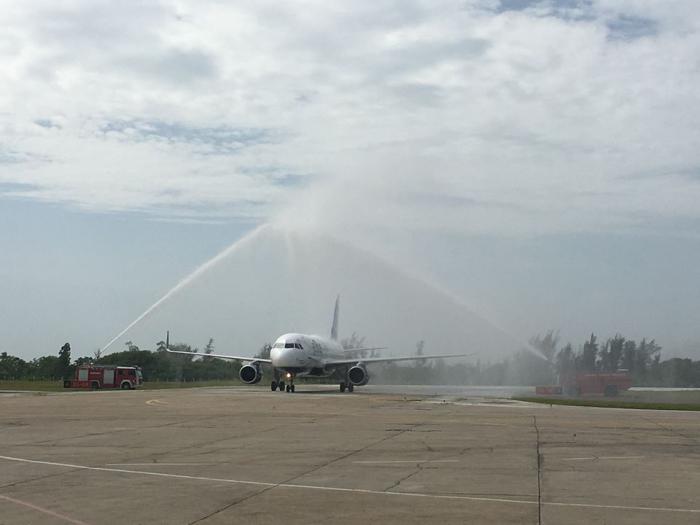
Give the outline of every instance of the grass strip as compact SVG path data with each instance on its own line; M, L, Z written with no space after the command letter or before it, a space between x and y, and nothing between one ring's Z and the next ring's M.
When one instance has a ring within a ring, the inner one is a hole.
M75 389L64 388L63 381L39 380L0 380L0 390L17 391L58 392L83 391L90 390L83 388L73 388ZM227 386L242 386L241 382L232 378L231 380L216 380L194 381L181 382L175 381L158 381L146 382L138 389L149 390L184 388L208 387ZM104 390L115 390L112 388L107 388Z
M694 403L669 403L629 401L610 399L561 398L543 397L524 397L519 396L511 398L514 400L528 402L554 405L577 406L608 408L643 409L650 410L671 410L694 411L700 411L700 404Z

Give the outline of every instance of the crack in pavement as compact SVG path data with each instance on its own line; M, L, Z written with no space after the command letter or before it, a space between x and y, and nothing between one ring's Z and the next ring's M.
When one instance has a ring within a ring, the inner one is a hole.
M403 482L407 480L422 471L423 469L419 463L416 467L416 469L412 472L405 476L399 479L393 484L385 489L384 488L384 492L388 492L400 485Z
M231 435L222 438L218 438L214 440L178 447L154 454L148 455L140 455L127 460L131 462L136 461L141 459L146 460L156 457L162 457L169 454L194 447L199 448L232 439L241 439L254 436L284 428L288 428L294 425L310 424L307 419L290 421L286 421L268 428L247 433ZM204 455L211 452L205 452L199 451L198 455ZM335 415L330 418L340 417ZM218 415L211 418L218 418ZM239 449L246 447L238 447Z
M340 456L325 463L293 477L283 482L284 483L288 483L324 468L332 464L362 452L372 447L393 439L407 432L412 431L415 427L420 425L420 423L415 423L409 428L398 430L394 430L396 433L390 436L386 436L379 440Z
M276 486L267 487L242 498L240 498L202 517L188 523L188 525L193 525L197 523L200 523L210 518L235 506L249 499L250 499L279 486L280 485L274 485Z
M538 525L542 525L542 492L541 488L542 476L542 455L540 449L540 434L539 429L537 423L536 416L532 416L534 429L535 429L536 439L537 467L537 489L538 519Z
M241 434L230 435L212 440L203 442L193 443L184 446L180 446L153 454L147 455L141 455L130 458L126 461L134 462L142 459L144 460L156 458L161 458L175 452L187 450L195 447L198 448L233 439L243 439L251 436L258 435L261 431L262 433L273 431L289 425L287 424L281 424L266 428L260 431Z
M127 428L116 430L113 429L102 432L93 432L55 439L51 439L33 442L10 445L8 446L29 446L49 444L54 446L62 441L79 439L87 437L92 437L106 435L112 436L119 433L146 430L150 430L163 428L171 426L175 426L184 423L181 421L164 424L145 427ZM201 421L207 419L212 419L218 416L203 416L203 417L191 419L186 423L190 423L193 421Z
M688 440L694 442L695 445L699 444L700 442L699 438L696 436L690 436L676 430L668 426L658 422L652 419L647 417L643 417L643 419L670 433Z
M59 477L68 474L80 471L81 469L74 468L69 470L57 473L49 474L12 482L0 486L0 490L13 487L27 483L31 483L32 482L54 477Z
M409 428L403 429L390 436L386 436L380 440L370 443L365 446L342 455L304 472L293 476L285 480L279 482L271 486L266 487L249 495L231 502L196 520L189 523L188 525L193 525L204 521L213 516L229 509L237 505L273 489L283 486L288 485L293 481L319 470L325 467L368 449L374 446L395 438L411 430L420 424L416 423Z

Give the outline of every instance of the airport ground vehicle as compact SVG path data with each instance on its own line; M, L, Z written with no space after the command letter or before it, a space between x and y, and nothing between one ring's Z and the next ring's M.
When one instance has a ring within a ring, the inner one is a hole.
M577 395L600 394L607 396L615 396L624 391L628 390L632 385L632 380L630 375L625 371L620 371L616 372L580 373L576 375L574 388ZM567 385L563 385L565 392L567 389Z
M559 386L547 387L537 387L537 393L545 395L554 394L563 394L567 396L602 395L609 397L615 396L629 389L632 385L632 379L629 373L625 370L619 370L616 372L599 372L579 373L561 379L561 383Z
M82 388L96 390L104 388L115 389L115 388L128 389L132 389L140 387L143 383L143 377L140 367L134 367L110 365L84 365L76 368L74 378L70 380L64 380L64 388Z
M628 390L632 385L632 379L629 373L625 370L619 370L616 372L606 372L580 373L563 378L560 385L536 386L536 394L541 395L561 395L572 396L595 395L603 395L609 397L615 396L624 391Z

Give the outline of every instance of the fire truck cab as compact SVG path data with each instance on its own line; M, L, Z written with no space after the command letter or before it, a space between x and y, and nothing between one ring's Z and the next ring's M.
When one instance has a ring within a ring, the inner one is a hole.
M104 388L111 388L132 389L140 387L143 383L142 371L139 367L135 367L108 365L84 365L76 368L74 379L64 381L64 388L85 388L94 390L98 390Z

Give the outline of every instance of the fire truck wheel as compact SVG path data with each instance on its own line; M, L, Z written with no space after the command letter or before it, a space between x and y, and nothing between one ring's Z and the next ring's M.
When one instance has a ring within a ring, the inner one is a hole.
M131 387L129 383L127 382L123 382L121 386L122 389L131 389Z
M91 383L91 389L94 390L99 390L100 386L98 382L95 381Z
M607 397L614 397L618 395L618 389L617 385L606 385L604 391L604 395Z

